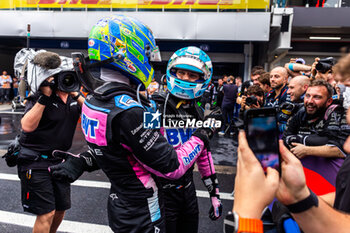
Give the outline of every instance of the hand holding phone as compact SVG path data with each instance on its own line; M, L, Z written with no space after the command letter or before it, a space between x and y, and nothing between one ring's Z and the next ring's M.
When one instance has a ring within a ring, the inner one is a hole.
M276 169L276 170L280 171L280 157L278 140L279 138L279 134L276 115L277 115L275 108L261 108L257 109L250 109L245 112L244 120L245 130L249 146L261 164L263 168L264 172L266 172L267 167L271 167Z

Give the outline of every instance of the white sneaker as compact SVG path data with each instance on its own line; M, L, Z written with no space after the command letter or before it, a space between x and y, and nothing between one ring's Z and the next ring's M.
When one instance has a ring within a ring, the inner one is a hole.
M223 131L221 131L219 132L218 133L219 136L224 136L225 134L225 132Z

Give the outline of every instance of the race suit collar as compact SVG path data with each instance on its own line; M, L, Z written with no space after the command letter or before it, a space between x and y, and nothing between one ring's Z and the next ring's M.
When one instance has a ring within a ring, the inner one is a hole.
M105 81L108 82L116 82L125 84L130 85L130 80L125 76L119 72L117 71L101 67L101 73L100 78Z

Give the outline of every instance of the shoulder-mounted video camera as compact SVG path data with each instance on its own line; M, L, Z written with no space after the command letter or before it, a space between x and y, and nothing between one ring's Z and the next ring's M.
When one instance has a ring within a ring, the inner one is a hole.
M14 65L15 75L25 81L29 90L33 94L37 92L41 86L50 86L55 87L60 90L64 92L78 92L81 86L80 82L74 70L72 58L61 56L55 53L43 50L35 51L32 49L22 49L17 53L15 58ZM50 77L54 77L54 82L50 83L45 80Z
M332 57L327 57L329 58L320 59L316 65L315 67L318 72L325 73L330 70L332 69L332 67L335 63L335 59Z
M62 91L65 92L79 92L80 90L81 85L77 75L75 71L62 71L54 76L55 78L55 82L57 82L57 88Z

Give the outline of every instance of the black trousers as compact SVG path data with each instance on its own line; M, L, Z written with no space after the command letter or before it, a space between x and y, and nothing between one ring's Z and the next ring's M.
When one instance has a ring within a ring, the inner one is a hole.
M192 178L191 181L180 188L175 187L163 190L165 202L166 228L167 233L198 233L199 213L195 187Z
M1 99L0 101L2 102L6 101L10 101L10 93L11 89L9 88L1 88L1 94L0 92Z
M111 193L108 200L108 213L109 225L114 232L121 233L165 233L165 220L163 211L164 211L162 202L161 193L155 193L154 196L146 199L141 198L138 200L132 200L126 197L122 198L118 197L116 193Z
M222 126L221 130L225 130L227 124L230 124L233 118L234 106L234 104L229 104L227 105L223 105L222 108L222 112L224 121Z

